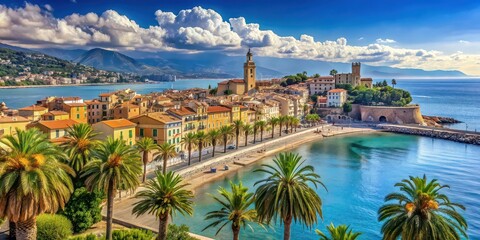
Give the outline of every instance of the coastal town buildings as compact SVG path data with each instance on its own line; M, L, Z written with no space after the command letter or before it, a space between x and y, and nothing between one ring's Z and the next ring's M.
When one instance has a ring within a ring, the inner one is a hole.
M5 135L15 135L17 129L21 130L25 130L27 126L30 122L31 120L21 116L1 116L0 114L0 138Z
M53 140L61 141L62 139L66 134L66 130L70 127L78 123L77 121L70 119L64 119L62 120L40 121L37 123L31 126L31 127L35 127L47 135L47 138Z
M107 137L111 137L114 139L120 139L124 141L129 145L134 145L136 142L135 134L135 130L136 124L126 119L116 119L114 120L107 120L96 123L92 125L93 129L99 133L95 138L102 140L106 139Z
M40 120L42 115L48 112L48 108L47 108L40 106L35 105L31 105L23 108L18 109L18 115L26 118L32 121L36 121Z
M347 91L343 89L333 89L327 92L327 103L328 107L340 107L346 102L347 98Z
M326 92L335 88L335 78L332 76L322 76L317 78L313 78L307 81L308 88L310 96L311 95L318 95L325 94Z
M222 95L226 95L233 94L240 95L252 93L256 87L256 66L253 60L253 55L249 49L246 56L246 61L244 64L244 79L237 79L229 80L218 83L217 90L217 95L221 96Z
M139 138L145 137L149 137L153 139L155 143L160 144L166 143L173 144L178 153L181 149L182 127L182 119L173 116L169 114L165 113L155 112L157 113L150 113L138 116L129 120L136 124L136 137Z

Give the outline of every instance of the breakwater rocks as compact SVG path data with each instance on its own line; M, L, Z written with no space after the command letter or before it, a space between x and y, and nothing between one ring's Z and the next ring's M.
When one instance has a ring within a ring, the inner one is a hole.
M480 145L480 135L479 133L456 130L444 129L440 128L438 129L426 127L422 127L406 126L398 125L380 124L376 127L378 127L385 131L412 135L416 135L429 137L448 140L465 143L471 144Z
M448 117L432 116L428 116L424 115L422 116L427 126L440 127L444 127L441 125L446 124L451 124L458 123L462 123L462 122L453 118Z

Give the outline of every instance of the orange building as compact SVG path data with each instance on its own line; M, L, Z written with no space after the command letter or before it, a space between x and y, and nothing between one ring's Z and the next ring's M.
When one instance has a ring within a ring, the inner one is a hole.
M39 129L48 136L48 139L56 139L57 141L65 136L66 132L67 129L72 126L78 123L77 121L70 119L66 119L62 120L40 121L38 123L33 126Z
M129 102L125 102L123 103L118 105L113 108L113 118L116 119L129 119L136 116L140 115L140 107L137 105L133 104Z
M130 119L132 122L137 124L136 129L136 136L139 138L145 137L149 137L153 139L155 143L160 144L167 142L175 145L177 152L181 150L182 126L182 119L176 117L166 113L157 112L141 115Z
M69 114L70 119L74 120L81 123L87 123L87 104L83 103L64 103L63 106L63 110Z
M68 119L70 118L69 113L62 111L49 111L41 116L42 120L46 121L57 120L61 120Z

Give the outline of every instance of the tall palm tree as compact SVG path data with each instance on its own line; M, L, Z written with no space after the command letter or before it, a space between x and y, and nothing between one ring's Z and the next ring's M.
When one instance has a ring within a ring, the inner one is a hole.
M196 134L196 141L199 151L199 162L201 162L202 158L202 152L204 145L208 138L207 134L204 134L206 133L202 131L198 131Z
M288 130L290 126L290 129L292 125L292 121L294 117L292 116L287 116L286 121L285 129L287 133L291 133L291 131L289 132Z
M286 123L287 125L287 120L288 116L280 116L279 119L279 136L283 135L282 134L282 125L283 127Z
M263 121L259 121L258 123L258 127L260 131L260 141L263 141L263 134L265 130L266 125L267 127L267 122L262 120Z
M143 173L142 182L145 182L146 178L146 172L147 164L152 161L149 159L149 155L151 151L158 149L158 145L154 143L154 139L147 137L143 137L145 138L142 138L136 142L136 148L142 153L143 167Z
M396 84L397 84L396 79L392 79L391 82L392 85L394 89Z
M255 145L256 141L256 137L261 124L260 121L255 121L253 124L253 137L254 137L253 142Z
M302 166L303 162L300 155L289 152L285 153L281 153L274 158L274 166L263 164L261 169L255 170L257 172L261 172L268 175L265 179L257 181L254 185L259 185L256 191L256 202L255 206L259 216L259 220L268 224L274 219L280 218L283 222L284 226L284 240L290 240L290 231L292 220L299 222L309 227L315 224L319 215L322 218L322 202L320 198L313 188L308 185L309 183L315 186L320 185L326 189L320 180L320 176L314 172L313 165Z
M97 140L93 139L98 135L89 124L83 123L73 125L66 129L66 133L65 135L66 141L61 145L64 150L67 154L68 158L68 165L73 168L77 175L79 174L86 163L91 159L91 155L94 149L98 146L99 142Z
M162 168L163 174L166 174L167 166L167 162L169 158L172 158L176 156L177 154L175 147L175 145L167 142L164 143L158 146L158 151L153 155L156 157L161 157L161 158L163 161L163 166Z
M272 117L274 118L270 118L268 121L269 126L270 125L272 130L271 137L273 140L274 136L274 131L277 124L278 126L279 120L280 119L276 117Z
M120 139L113 139L112 137L108 137L105 142L101 143L93 155L95 159L86 164L86 165L81 176L85 178L85 184L90 191L95 190L107 191L107 218L106 239L112 240L113 201L116 191L120 189L133 190L139 185L139 177L142 173L142 169L139 152L134 147L126 145L124 141Z
M316 233L320 236L320 240L355 240L362 234L358 232L353 232L347 225L343 225L335 226L332 222L327 228L328 231L330 235L330 237L329 237L319 230L317 228Z
M244 124L243 129L244 134L245 138L245 146L247 146L248 142L248 135L252 133L253 132L253 128L252 125L247 123L248 124Z
M243 122L242 120L236 120L234 121L233 122L233 127L235 131L236 143L235 148L238 149L239 145L239 136L243 128L244 123Z
M221 209L212 211L205 216L205 220L215 220L201 231L203 231L211 227L215 227L221 224L216 233L216 235L229 223L231 223L231 228L233 232L233 240L238 240L241 228L251 227L249 223L252 222L257 223L263 226L257 219L257 213L255 209L251 209L250 207L254 202L254 194L248 192L248 188L243 186L241 182L237 185L230 181L231 192L221 186L218 192L221 197L213 196L214 200L221 205Z
M223 139L222 141L224 145L224 153L226 153L228 140L230 137L234 135L234 130L235 130L233 126L231 125L223 125L225 126L221 126L219 130L221 135L222 135Z
M59 159L63 157L61 151L54 145L36 128L26 130L22 130L16 129L17 134L4 136L0 141L4 146L2 150L4 152L0 157L0 218L8 218L10 222L16 226L15 231L16 239L22 239L33 240L37 238L36 218L39 214L46 213L54 213L58 210L64 207L74 189L70 175L74 176L74 171L68 165L61 163Z
M379 209L379 215L378 220L384 222L381 230L383 234L383 239L388 240L392 240L400 238L405 239L424 239L428 240L455 239L468 238L466 231L468 226L466 221L462 215L457 211L458 209L465 210L464 206L450 201L447 195L440 193L444 188L449 188L449 185L442 185L435 179L428 181L424 174L423 178L410 176L409 180L403 179L400 183L396 183L395 186L400 188L400 192L391 193L385 197L385 202L393 201L393 203L387 203Z
M183 181L182 177L170 171L169 173L163 174L157 171L156 174L156 178L148 181L145 187L145 190L140 191L134 196L140 200L135 203L132 211L137 217L146 213L154 215L159 221L159 232L157 238L159 240L165 240L167 236L168 224L169 217L172 217L176 212L180 212L183 215L193 215L193 202L192 200L194 196L192 191L184 189L188 184L183 184L182 181Z
M190 132L186 134L185 134L182 139L182 143L186 145L187 146L188 154L188 165L192 164L191 163L191 154L192 150L195 145L197 141L197 139L195 133Z
M207 137L210 142L212 145L212 157L216 156L215 155L215 151L217 144L218 139L221 137L221 132L219 130L213 129L207 132Z

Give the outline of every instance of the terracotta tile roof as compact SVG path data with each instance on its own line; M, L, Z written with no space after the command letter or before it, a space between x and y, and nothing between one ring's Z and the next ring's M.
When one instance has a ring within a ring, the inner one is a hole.
M317 100L318 103L327 103L327 98L325 97L318 97Z
M33 105L32 106L28 106L23 108L18 109L20 110L27 111L43 111L47 109L47 108L41 106Z
M131 118L129 119L136 122L140 122L139 121L135 121L136 119L140 119L143 117L147 117L159 122L164 123L179 122L183 121L181 119L167 113L161 112L152 112L154 113L149 113Z
M28 122L31 121L26 118L21 116L0 116L0 123L5 123L22 122Z
M57 116L64 115L68 115L69 113L62 111L57 111L53 110L55 111L50 111L46 113L42 114L42 116Z
M170 109L167 111L180 116L184 116L193 115L197 113L195 112L190 109L186 107L182 107L179 109Z
M85 106L88 104L84 103L63 103L66 105L72 107L78 107Z
M66 119L62 120L44 121L39 121L38 124L43 126L49 129L65 129L78 123L77 121L70 119Z
M242 79L232 79L234 80L230 80L230 82L237 83L244 83L246 82Z
M210 113L225 112L230 112L230 109L225 107L219 106L210 106L212 107L208 107L207 112Z
M107 97L111 96L115 94L115 92L112 92L108 93L104 93L98 95L101 97Z
M329 90L328 93L335 93L348 92L344 89L331 89L333 90Z
M135 127L136 125L136 124L126 119L116 119L112 120L108 120L100 122L98 123L103 123L112 128L116 128L131 127Z

